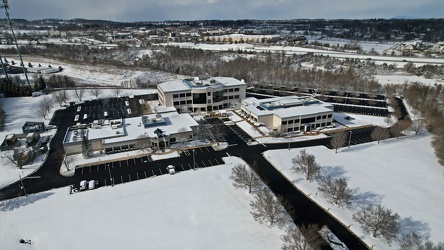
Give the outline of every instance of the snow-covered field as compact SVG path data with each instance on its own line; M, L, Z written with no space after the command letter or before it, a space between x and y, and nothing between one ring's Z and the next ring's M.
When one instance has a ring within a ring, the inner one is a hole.
M289 149L267 151L263 155L300 189L342 221L346 225L351 225L351 229L370 246L375 245L375 249L397 249L394 245L390 246L364 233L356 222L352 220L352 214L360 207L370 204L380 204L401 215L402 234L414 232L435 242L443 241L444 221L442 190L444 190L444 168L438 164L431 143L431 135L425 134L416 136L408 136L398 140L392 139L378 143L363 144L342 149L337 153L324 147L311 147L306 149L308 153L315 155L317 161L322 167L322 172L336 178L345 177L356 196L351 209L346 209L332 205L325 200L317 189L317 181L307 182L302 175L293 173L290 169L292 165L291 160L299 153L300 149Z
M69 195L69 188L56 189L15 199L0 202L0 240L2 249L40 249L44 250L59 249L223 249L280 249L280 235L284 233L276 227L270 228L255 221L250 213L249 202L252 196L244 190L235 189L229 177L232 167L240 162L239 158L227 157L224 165L192 171L181 172L175 175L166 175L99 189ZM31 240L32 246L18 243L20 239Z

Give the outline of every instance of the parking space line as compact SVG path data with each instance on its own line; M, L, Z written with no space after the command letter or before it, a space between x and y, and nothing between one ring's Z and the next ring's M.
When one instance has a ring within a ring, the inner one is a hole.
M152 169L153 176L157 176L154 174L154 171Z
M209 162L212 167L213 165L209 159L208 162Z
M190 163L188 163L188 164L190 168L190 169L194 169L194 167L191 167Z
M104 182L105 184L104 185L106 186L106 177Z
M119 167L121 167L121 161L119 161Z
M125 183L123 181L123 176L121 176L121 183Z
M207 167L203 161L202 162L202 164L205 166L203 167Z
M82 169L81 174L83 174L84 168L83 166Z
M139 179L138 173L137 172L136 174L138 181Z
M181 165L181 166L183 170L184 172L185 170L182 164Z
M129 173L129 180L131 183L131 178Z
M161 176L163 174L161 170L162 169L159 169Z
M207 148L209 147L205 147L205 150L206 148L209 153L211 151Z
M89 171L91 174L91 166L89 166Z
M136 160L137 159L133 158L134 162L134 164L136 164Z
M202 149L199 147L198 149L203 153L204 153Z
M146 171L144 171L145 178L147 178Z
M97 165L97 171L99 171L99 165Z
M215 160L217 164L217 165L221 165L217 160L216 158Z

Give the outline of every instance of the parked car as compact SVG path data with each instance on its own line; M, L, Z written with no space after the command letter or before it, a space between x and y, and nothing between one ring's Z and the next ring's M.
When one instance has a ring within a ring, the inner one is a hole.
M167 168L168 173L172 175L174 175L176 173L175 168L176 167L172 165L168 165Z
M94 180L90 180L88 183L88 189L91 190L95 189L98 185L98 181Z
M82 191L87 189L87 181L86 180L82 180L80 183L79 190Z

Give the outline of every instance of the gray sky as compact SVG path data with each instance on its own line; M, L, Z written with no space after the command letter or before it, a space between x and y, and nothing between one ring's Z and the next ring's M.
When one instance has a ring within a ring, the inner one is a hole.
M407 17L422 18L444 18L444 0L315 0L128 0L9 0L11 18L20 18L31 20L50 18L70 19L75 18L97 19L128 22L141 21L186 20L219 19L278 19L317 18L336 19L340 18L353 19ZM0 10L0 18L5 17L4 11Z

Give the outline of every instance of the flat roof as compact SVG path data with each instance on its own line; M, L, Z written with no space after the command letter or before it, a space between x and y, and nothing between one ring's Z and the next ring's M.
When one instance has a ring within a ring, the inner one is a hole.
M135 140L139 136L143 134L147 135L149 137L156 137L155 129L161 129L166 134L175 134L181 132L190 132L192 131L191 127L198 126L198 123L188 114L179 114L176 112L163 113L162 116L165 122L156 126L145 128L142 121L142 117L136 117L123 119L122 127L117 128L112 126L110 120L106 120L103 125L99 128L69 129L67 132L64 143L81 142L83 135L87 135L89 141L93 140L102 139L104 144ZM149 119L156 118L156 114L151 114L149 115L144 115Z
M315 114L329 112L333 112L332 105L318 100L311 97L306 98L309 98L305 105L285 107L285 106L295 104L299 104L296 99L303 103L305 103L300 99L304 99L305 97L288 96L286 97L278 97L263 99L257 99L253 97L246 98L242 102L242 107L249 111L253 113L257 116L276 115L283 119L286 118L301 116L305 116ZM281 105L283 107L268 110L261 107L260 103L273 103ZM314 100L318 101L315 104Z
M214 88L227 87L242 86L246 86L246 83L231 77L214 77L206 79L200 79L196 77L194 78L186 78L188 79L170 81L158 84L158 88L162 90L163 93L170 92L181 92L193 89L194 88Z

